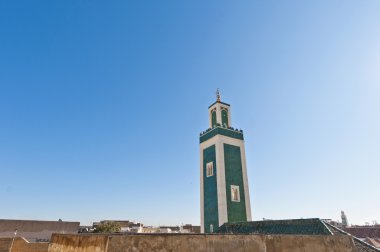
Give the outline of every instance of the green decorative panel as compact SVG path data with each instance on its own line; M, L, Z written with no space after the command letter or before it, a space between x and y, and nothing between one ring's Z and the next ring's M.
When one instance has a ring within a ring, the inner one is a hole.
M231 128L230 129L226 128L216 127L212 129L205 133L200 136L200 143L204 142L218 134L233 138L242 140L244 139L243 132L241 131L235 130Z
M218 207L217 186L217 182L216 178L217 174L216 167L216 160L215 145L213 145L203 150L203 181L204 195L203 193L204 199L204 227L205 233L210 233L210 225L213 224L213 231L217 230L219 226L218 213ZM207 177L206 174L206 164L213 161L213 176Z
M228 144L224 144L224 156L225 168L226 188L227 204L228 222L236 222L247 221L245 199L245 194L244 190L243 177L241 156L241 152L240 147ZM231 185L239 186L240 198L240 202L232 201L231 196Z
M217 122L216 117L216 111L212 111L211 117L212 121L212 127L215 127Z
M228 125L228 112L226 110L222 110L221 112L222 122L222 126L228 127L229 123Z

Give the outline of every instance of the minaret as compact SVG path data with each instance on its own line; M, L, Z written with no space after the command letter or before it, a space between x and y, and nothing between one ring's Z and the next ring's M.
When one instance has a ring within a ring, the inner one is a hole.
M238 130L231 127L231 120L230 105L221 101L219 90L217 90L217 101L208 107L209 117L209 128L200 134L200 159L201 223L201 233L210 233L215 232L218 227L227 222L234 222L251 221L251 212L246 163L243 132L242 130Z
M341 213L342 225L344 227L348 227L349 226L348 222L347 217L342 209Z

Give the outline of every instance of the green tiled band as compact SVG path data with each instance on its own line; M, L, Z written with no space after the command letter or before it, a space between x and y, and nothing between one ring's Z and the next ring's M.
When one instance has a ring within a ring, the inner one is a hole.
M244 140L244 137L242 132L240 131L229 129L220 127L216 127L212 129L205 133L200 136L200 143L201 143L208 140L209 139L218 134L233 138L237 139Z

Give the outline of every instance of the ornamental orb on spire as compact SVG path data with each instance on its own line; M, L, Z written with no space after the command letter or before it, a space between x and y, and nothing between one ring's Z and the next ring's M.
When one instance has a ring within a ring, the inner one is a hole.
M216 93L217 102L220 102L220 97L221 99L219 88L217 88Z

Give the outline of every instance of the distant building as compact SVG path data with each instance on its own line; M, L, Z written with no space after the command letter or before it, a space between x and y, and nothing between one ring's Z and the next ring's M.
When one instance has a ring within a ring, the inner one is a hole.
M109 222L113 222L119 224L121 228L121 232L126 233L142 233L143 231L143 225L142 223L138 223L127 220L101 220L103 221L93 223L93 229L96 229L96 227L102 224Z
M159 228L159 232L162 233L179 233L180 229L180 227L178 226L160 226Z
M49 242L52 233L73 234L78 233L80 222L54 221L49 221L27 220L14 220L0 219L0 237L15 237L15 230L17 230L16 237L23 237L30 242Z
M200 233L200 226L194 226L190 224L185 224L187 225L177 226L161 226L157 227L149 226L144 226L142 232L145 233Z
M143 233L149 233L147 234L152 233L158 233L160 232L160 228L159 227L145 226L143 228Z
M190 224L185 224L180 227L180 233L200 233L201 229L200 231L200 226L194 226Z
M349 233L356 237L361 238L380 238L380 226L352 226L350 227L342 228L345 232Z
M190 224L185 224L187 225L177 226L160 226L157 231L159 232L157 233L200 233L200 226L194 226Z
M200 233L200 226L194 226L190 224L179 226L156 226L158 227L150 226L145 226L141 223L137 222L133 222L128 220L103 220L99 222L94 222L92 227L85 226L81 227L79 232L82 233L93 232L96 228L98 226L105 223L110 222L118 223L121 228L121 233Z

